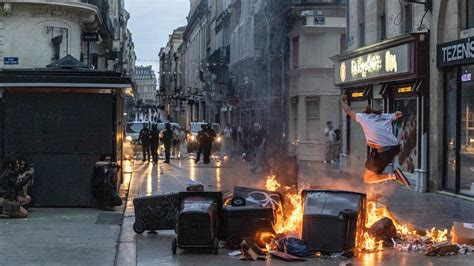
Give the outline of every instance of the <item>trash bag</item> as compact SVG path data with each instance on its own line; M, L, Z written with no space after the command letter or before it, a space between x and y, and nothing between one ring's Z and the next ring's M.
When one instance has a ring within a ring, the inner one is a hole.
M313 253L311 249L306 243L299 239L290 237L280 241L279 246L280 251L282 251L295 256L300 257L308 257L312 255L313 255Z

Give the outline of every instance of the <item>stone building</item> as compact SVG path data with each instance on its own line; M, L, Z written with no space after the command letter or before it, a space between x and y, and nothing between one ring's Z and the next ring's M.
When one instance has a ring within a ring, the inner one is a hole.
M48 1L34 0L28 1L13 0L9 1L2 1L0 17L0 68L8 69L17 68L42 68L68 55L78 58L90 68L102 70L115 70L120 72L123 68L123 51L128 50L129 54L133 46L126 46L127 39L122 38L126 28L127 13L124 8L123 0L100 1L96 0L68 0Z
M289 36L290 40L290 57L288 62L290 70L288 104L289 109L288 130L289 149L299 160L310 161L323 161L325 139L323 132L327 121L332 121L336 128L340 126L340 113L339 100L340 90L334 86L333 63L329 57L339 54L344 45L341 41L346 28L345 14L346 14L345 4L339 1L327 2L306 6L304 10L300 8L299 19L295 20Z
M187 27L179 27L173 31L173 33L169 36L169 40L166 47L161 48L159 56L160 58L160 87L159 92L160 102L166 113L172 121L177 121L181 123L185 122L187 99L184 98L184 72L182 64L183 60L183 55L180 48L183 42L183 34L186 28Z
M156 105L157 82L156 75L154 71L151 66L135 66L135 82L136 86L135 93L135 97L136 101L140 101L146 105Z
M401 143L402 151L388 170L398 167L402 169L412 182L412 188L418 191L435 191L439 190L460 195L474 195L472 168L471 129L471 69L470 38L473 34L474 21L472 1L435 0L424 3L416 3L412 1L364 1L350 0L348 5L347 36L348 50L335 58L335 82L349 98L353 109L360 112L367 105L389 112L400 110L404 112L404 118L394 124L394 131ZM343 168L353 174L361 175L367 151L360 127L343 116L343 147L342 152Z

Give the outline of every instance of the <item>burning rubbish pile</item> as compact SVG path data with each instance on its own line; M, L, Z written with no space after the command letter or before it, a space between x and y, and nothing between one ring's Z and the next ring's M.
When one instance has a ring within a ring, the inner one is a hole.
M356 224L365 221L365 226L351 225L355 218L347 218L348 229L355 230L354 253L368 253L382 251L386 248L393 248L400 251L416 251L428 256L437 256L472 253L473 248L470 243L448 240L448 229L441 229L432 228L423 232L413 229L409 225L400 223L392 213L387 208L374 201L365 202L365 197L360 198L362 194L339 191L314 191L302 189L298 192L293 187L283 186L277 181L275 176L268 176L266 182L266 190L280 192L284 197L284 211L276 212L276 221L275 228L277 235L265 246L270 250L282 250L280 243L290 235L300 236L313 250L318 250L314 256L335 255L349 256L354 255L341 247L337 253L337 245L332 247L333 251L324 246L324 237L314 241L309 235L318 235L317 230L313 230L316 226L325 227L323 223L310 225L312 219L306 219L308 211L311 207L311 197L316 200L321 199L325 200L326 207L331 204L330 199L335 196L334 204L344 204L344 197L349 197L352 202L363 201L366 207L352 206L363 211L358 214L346 212L346 216L356 215ZM338 227L335 219L331 221L329 227L333 240L337 239L335 231ZM317 192L312 196L310 192ZM325 212L330 215L331 210ZM323 219L319 216L319 222ZM318 221L317 216L314 221ZM344 240L345 236L340 239Z
M139 198L134 199L135 215L136 220L133 227L138 234L148 230L175 230L177 236L172 244L172 250L175 255L178 248L183 249L200 247L212 249L212 253L218 254L219 240L225 241L229 249L235 250L228 255L252 260L266 259L268 255L286 261L299 261L309 257L323 257L338 258L351 257L360 253L382 252L386 247L401 251L413 251L429 256L440 256L472 253L474 243L474 224L454 223L450 242L448 229L432 229L420 231L398 221L388 209L375 201L367 201L365 194L350 191L328 190L313 190L307 186L299 191L294 187L282 186L274 175L266 179L265 189L242 187L234 187L233 193L211 192L204 192L204 186L199 184L191 184L185 192Z

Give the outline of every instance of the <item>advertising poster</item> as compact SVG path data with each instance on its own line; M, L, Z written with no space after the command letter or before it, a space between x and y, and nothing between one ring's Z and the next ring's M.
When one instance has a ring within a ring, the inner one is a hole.
M400 143L400 153L394 160L394 167L400 167L407 177L411 179L415 179L415 169L417 165L418 152L417 137L417 101L414 97L410 99L399 99L394 101L394 111L400 111L403 113L403 117L394 123L394 133Z

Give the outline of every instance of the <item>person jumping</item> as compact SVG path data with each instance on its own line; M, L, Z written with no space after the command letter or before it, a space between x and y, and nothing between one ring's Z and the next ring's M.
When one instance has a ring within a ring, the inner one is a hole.
M403 113L399 110L394 113L388 113L382 114L381 110L375 110L367 106L363 113L355 113L348 104L346 95L341 95L341 102L342 108L347 115L361 125L368 145L370 149L367 158L364 175L364 182L369 184L382 182L388 180L395 180L405 186L409 187L410 183L400 168L396 168L392 173L382 173L386 167L400 152L400 145L398 140L394 135L392 129L392 122L402 117Z

